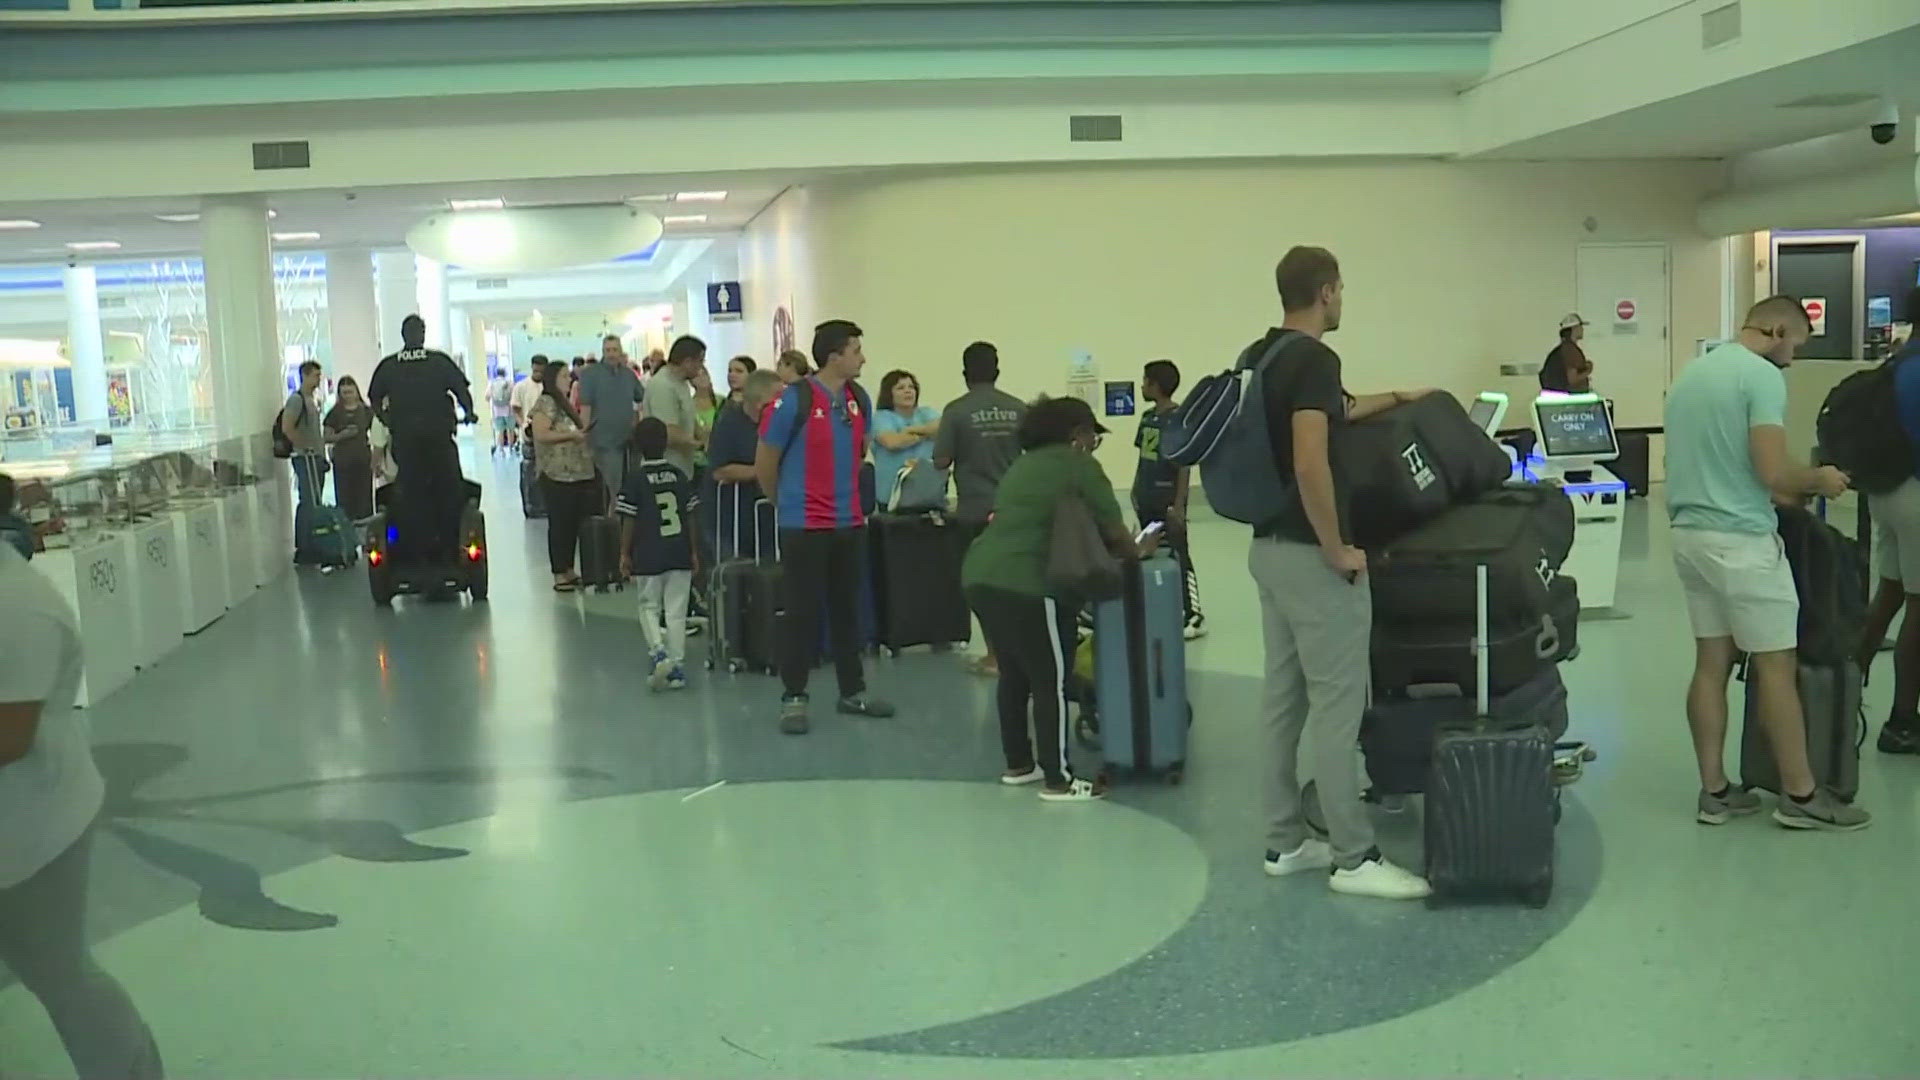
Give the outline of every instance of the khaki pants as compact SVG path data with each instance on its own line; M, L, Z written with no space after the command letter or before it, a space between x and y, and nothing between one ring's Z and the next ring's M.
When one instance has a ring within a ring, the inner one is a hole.
M1351 583L1328 567L1316 546L1256 537L1249 552L1249 568L1260 595L1265 646L1265 689L1262 710L1271 745L1266 808L1270 820L1267 847L1281 854L1295 850L1309 835L1302 813L1300 765L1305 739L1309 778L1316 782L1337 867L1358 866L1375 848L1372 824L1362 803L1356 749L1362 718L1367 704L1371 610L1369 581L1364 574Z

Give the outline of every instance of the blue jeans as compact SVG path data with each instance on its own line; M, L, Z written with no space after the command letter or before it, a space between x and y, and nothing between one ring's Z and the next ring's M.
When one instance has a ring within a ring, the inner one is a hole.
M298 505L316 505L320 503L323 483L328 466L324 459L317 455L296 453L290 460L295 481Z

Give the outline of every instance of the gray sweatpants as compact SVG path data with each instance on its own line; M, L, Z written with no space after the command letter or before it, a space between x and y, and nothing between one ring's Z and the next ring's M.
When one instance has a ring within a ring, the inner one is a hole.
M164 1073L154 1038L123 987L93 961L84 931L91 836L89 832L27 881L0 890L0 964L4 964L41 1002L58 1033L80 1078L156 1080Z
M1266 663L1263 710L1272 748L1267 794L1268 849L1283 853L1294 851L1310 835L1302 815L1300 764L1303 736L1307 737L1308 774L1316 783L1337 867L1357 866L1374 848L1373 828L1362 803L1355 746L1367 700L1371 611L1369 582L1364 575L1352 583L1328 568L1316 546L1256 537L1247 558L1261 603Z
M627 455L624 447L616 449L594 449L593 454L598 474L606 493L607 502L610 508L624 485Z

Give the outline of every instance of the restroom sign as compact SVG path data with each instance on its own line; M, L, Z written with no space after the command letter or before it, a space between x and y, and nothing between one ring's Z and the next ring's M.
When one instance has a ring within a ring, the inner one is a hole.
M1818 297L1808 297L1802 302L1805 312L1811 324L1811 332L1813 336L1824 336L1826 332L1826 320L1827 310L1824 298Z
M1623 323L1633 322L1637 316L1637 305L1633 299L1622 299L1617 302L1615 310L1616 316L1616 321Z
M708 315L712 321L736 321L742 318L743 309L740 285L737 281L709 283L706 288Z

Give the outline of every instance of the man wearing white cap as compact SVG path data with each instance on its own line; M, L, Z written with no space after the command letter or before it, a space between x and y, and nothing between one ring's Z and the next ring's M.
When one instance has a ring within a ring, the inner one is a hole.
M1587 323L1578 313L1570 313L1561 320L1559 326L1559 341L1543 362L1538 378L1542 390L1564 393L1589 393L1591 388L1592 364L1580 346Z

